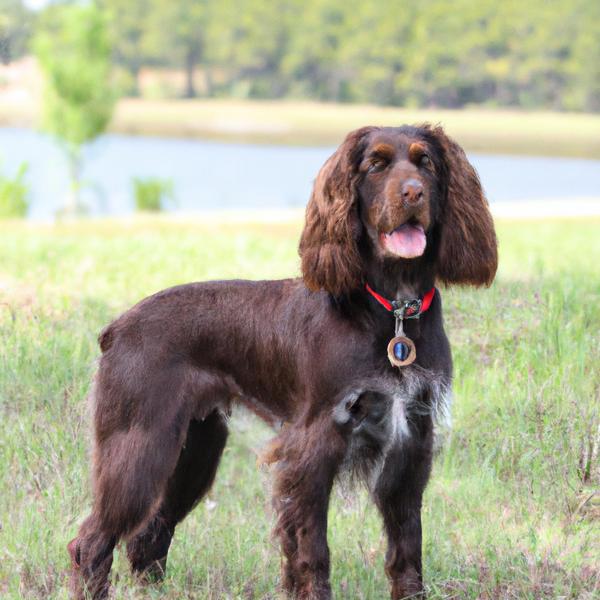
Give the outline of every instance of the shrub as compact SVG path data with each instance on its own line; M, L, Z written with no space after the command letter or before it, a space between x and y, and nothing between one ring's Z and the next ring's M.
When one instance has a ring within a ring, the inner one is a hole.
M29 206L28 195L28 188L24 180L28 168L26 163L22 163L13 178L0 174L0 218L18 218L25 217Z
M167 200L174 201L173 184L171 180L149 177L151 178L133 178L135 205L137 211L151 211L155 212L164 210Z

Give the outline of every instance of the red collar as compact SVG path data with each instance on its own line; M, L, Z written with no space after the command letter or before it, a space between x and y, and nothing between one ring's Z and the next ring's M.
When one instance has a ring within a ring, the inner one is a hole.
M368 293L371 295L387 310L391 312L396 310L403 309L403 318L415 318L429 309L436 290L434 286L424 295L422 299L393 301L388 300L376 292L365 282L365 287Z

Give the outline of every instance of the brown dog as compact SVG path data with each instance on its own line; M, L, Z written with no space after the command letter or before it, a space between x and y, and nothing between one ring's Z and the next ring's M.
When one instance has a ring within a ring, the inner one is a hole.
M278 516L276 528L285 558L282 587L297 598L330 598L329 557L326 534L329 495L336 475L347 467L363 475L380 511L389 542L386 565L394 600L422 591L420 505L431 467L434 418L446 404L451 382L451 352L442 325L441 299L434 283L483 285L492 282L497 266L496 236L478 177L460 147L435 126L388 128L368 127L352 132L320 171L308 207L300 247L303 278L277 281L225 281L189 284L162 291L139 303L108 326L99 337L102 355L95 385L94 504L76 539L70 543L75 593L81 596L87 588L94 598L106 597L114 545L123 537L134 572L161 575L175 527L211 487L227 437L226 415L232 402L241 402L273 426L288 424L279 433L269 458L277 463L274 501Z

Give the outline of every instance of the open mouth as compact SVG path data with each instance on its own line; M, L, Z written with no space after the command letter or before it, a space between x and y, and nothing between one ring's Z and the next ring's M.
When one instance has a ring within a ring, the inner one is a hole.
M394 255L404 258L414 258L420 256L424 253L426 246L426 239L424 226L415 219L411 219L388 233L380 233L380 241L385 250Z

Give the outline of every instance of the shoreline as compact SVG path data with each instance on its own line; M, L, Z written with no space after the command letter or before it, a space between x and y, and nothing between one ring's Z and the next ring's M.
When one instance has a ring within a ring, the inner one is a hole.
M442 125L467 151L494 154L553 156L600 159L600 114L535 111L500 108L475 107L455 110L428 108L418 109L386 106L316 102L297 100L262 100L202 99L188 100L178 99L162 100L123 98L118 102L108 131L116 133L265 144L301 146L323 146L338 145L349 131L366 124L387 125L428 122ZM39 99L32 97L9 98L0 96L0 127L18 127L35 128L40 121Z

